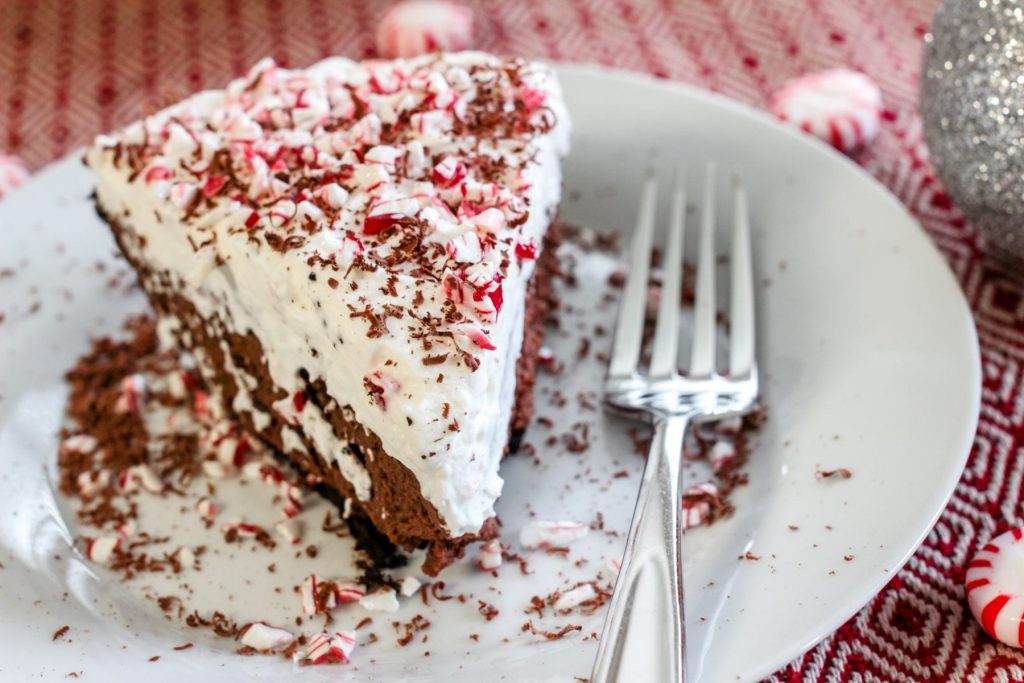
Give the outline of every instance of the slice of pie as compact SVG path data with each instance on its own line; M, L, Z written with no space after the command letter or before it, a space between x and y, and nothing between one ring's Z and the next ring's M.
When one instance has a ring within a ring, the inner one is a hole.
M498 463L530 419L535 364L549 307L555 236L550 229L561 193L560 158L567 152L569 121L554 74L545 65L459 52L393 62L328 59L304 70L284 70L268 59L222 91L203 92L93 143L85 158L97 177L96 202L155 308L163 341L189 350L211 391L210 407L238 420L295 466L320 480L326 493L406 550L426 548L424 571L431 576L462 554L466 543L495 536L494 505L502 489Z

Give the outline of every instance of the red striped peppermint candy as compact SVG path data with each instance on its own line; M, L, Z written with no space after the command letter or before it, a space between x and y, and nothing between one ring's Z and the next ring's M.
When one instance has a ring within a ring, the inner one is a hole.
M437 51L460 51L471 47L473 28L473 14L469 9L456 3L439 0L409 0L393 6L383 17L377 31L377 49L381 56L388 58L406 58Z
M1024 541L1024 528L1015 528L994 538L978 552L968 565L965 580L966 591L971 611L987 633L994 638L1013 647L1024 648Z
M314 665L327 664L347 663L355 647L356 640L354 631L339 631L332 635L327 632L318 633L309 640L306 651L305 660Z
M29 172L27 167L20 158L13 156L0 154L0 199L13 190L25 184L29 177Z
M811 74L788 82L770 99L770 111L776 116L827 142L841 151L848 153L872 142L878 134L882 105L881 91L875 82L864 74L844 69L834 69Z

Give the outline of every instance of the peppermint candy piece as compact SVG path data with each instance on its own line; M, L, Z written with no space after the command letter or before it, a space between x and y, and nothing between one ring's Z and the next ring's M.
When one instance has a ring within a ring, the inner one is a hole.
M552 607L558 612L568 611L584 603L592 601L597 598L597 593L593 583L584 583L560 595Z
M342 603L359 601L367 595L363 586L356 581L342 578L333 580L327 580L313 573L303 583L300 590L302 609L305 614L312 615L330 611Z
M338 604L333 588L323 588L326 580L313 573L302 584L300 591L302 610L304 614L312 615L332 610Z
M140 487L151 493L161 493L165 488L165 484L155 472L146 464L141 464L132 466L121 472L119 476L119 483L122 489L126 492L131 492L136 490Z
M426 53L438 51L460 51L471 47L473 28L473 14L469 9L456 3L439 0L411 0L395 5L386 13L378 27L376 39L378 52L385 58L407 58Z
M410 576L406 576L402 581L400 585L400 592L403 597L410 597L416 593L423 584L416 577Z
M574 541L584 537L589 533L589 527L583 523L569 522L536 521L529 524L522 529L520 535L520 544L529 549L543 549L553 547L563 547Z
M84 499L90 498L107 487L110 481L110 472L107 470L100 470L96 471L84 471L79 474L77 478L76 483L80 496Z
M143 401L145 401L147 394L147 385L145 377L137 373L123 378L121 384L121 392L115 404L115 411L119 413L140 413Z
M195 503L195 510L205 519L211 519L215 517L217 513L217 504L211 499L206 497L202 497Z
M87 434L77 434L67 438L62 443L60 448L86 455L93 453L98 446L98 442L96 438Z
M211 479L219 480L228 478L234 472L231 466L216 460L204 460L201 464L201 468L205 476Z
M1013 647L1024 648L1024 572L1024 528L1015 528L994 538L979 551L968 565L965 580L965 585L969 607L985 631L994 638Z
M195 567L196 561L195 553L189 547L182 546L175 551L174 556L182 567L188 567L190 568Z
M101 564L107 563L113 555L115 550L120 548L121 543L121 539L116 536L106 535L91 539L87 542L86 555L91 561Z
M769 106L771 112L781 120L790 123L830 144L838 150L849 153L872 142L879 132L882 98L878 85L866 75L845 69L834 69L808 75L788 82L772 97Z
M718 497L719 489L714 483L706 482L692 486L684 492L682 499L682 506L681 525L684 530L704 524L710 518L713 506L720 507L721 503Z
M272 626L262 621L252 623L243 628L240 634L239 641L244 645L260 651L270 650L288 645L296 638L289 630Z
M496 541L491 541L482 545L478 551L477 563L479 568L484 571L493 571L501 567L503 562L503 556L501 544Z
M379 611L393 613L399 609L399 605L396 592L390 588L383 588L359 598L359 604L365 609L371 611Z
M14 156L0 154L0 200L12 191L25 184L29 178L29 172L27 167L21 159Z
M274 527L276 532L286 541L291 544L297 544L301 542L302 538L302 525L298 520L292 519L285 519L275 523Z
M681 521L681 525L684 530L699 526L705 523L710 516L711 511L711 507L709 503L703 500L691 501L684 500L682 508Z
M734 442L729 439L724 438L717 441L712 448L709 457L713 470L717 473L721 472L734 462L737 456L737 450Z
M331 634L325 631L314 635L308 643L304 659L313 665L347 663L356 644L355 633L351 631L341 631Z

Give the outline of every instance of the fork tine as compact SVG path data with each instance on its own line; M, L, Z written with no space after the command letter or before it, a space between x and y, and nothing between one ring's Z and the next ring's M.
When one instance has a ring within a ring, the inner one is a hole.
M649 277L650 255L655 216L657 188L655 179L652 175L645 183L639 209L636 229L632 240L630 260L612 347L612 358L609 369L609 377L628 377L636 371L641 349Z
M685 185L685 168L681 163L676 172L675 185L669 223L669 232L663 267L663 276L649 374L653 378L673 376L677 369L680 299L685 219L686 190Z
M694 310L694 331L690 366L687 375L694 378L710 377L714 371L716 320L715 271L715 245L714 240L715 226L716 166L709 162L705 175L705 180L696 285L696 296Z
M742 181L738 175L734 175L734 224L733 228L731 266L732 273L730 315L730 355L729 376L740 377L747 375L754 367L755 334L753 276L751 252L747 195Z

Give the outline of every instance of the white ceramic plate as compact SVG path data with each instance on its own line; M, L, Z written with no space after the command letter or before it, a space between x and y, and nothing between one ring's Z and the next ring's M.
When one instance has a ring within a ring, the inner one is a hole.
M737 514L713 527L688 531L684 545L690 670L693 681L756 680L785 664L845 621L886 583L918 546L947 500L962 470L975 427L980 385L977 342L969 311L943 260L905 210L866 174L834 152L743 106L683 86L584 66L559 69L575 124L574 150L566 165L565 219L594 229L629 231L643 173L652 166L665 175L677 158L743 168L750 188L759 289L760 353L768 418L748 469L751 483L736 495ZM125 584L83 560L70 544L77 531L68 503L53 494L56 435L66 391L61 376L87 347L90 336L116 331L127 314L146 308L140 295L106 283L123 262L113 260L114 243L92 210L90 173L73 157L43 170L29 186L0 203L0 267L15 270L0 281L0 482L0 679L58 679L79 670L90 680L294 680L462 680L567 681L588 675L596 641L581 637L599 629L603 615L548 617L537 625L582 624L583 632L549 643L521 632L529 597L608 573L603 564L621 549L622 537L597 532L573 546L570 559L534 554L528 578L506 565L498 582L465 564L446 572L447 592L473 594L469 603L403 604L400 621L420 612L433 621L429 641L398 649L388 615L374 619L380 642L358 650L351 666L300 669L272 658L237 658L231 644L164 620L143 593L160 591L157 578ZM581 418L593 422L593 445L583 456L544 446L546 431L535 424L528 439L538 446L542 465L520 456L505 463L506 493L498 509L511 543L532 510L539 518L591 521L600 510L609 529L625 533L641 465L624 434L626 424L583 410L572 400L564 408L544 407L562 430ZM550 343L568 368L561 377L542 376L540 388L548 398L557 386L568 396L598 387L601 369L595 360L575 361L578 331L614 316L613 306L598 305L609 265L596 256L581 266L581 286L565 295L574 308ZM243 619L284 617L295 605L266 596L307 568L295 562L275 577L262 570L267 558L226 554L189 581L202 592L229 597ZM335 568L348 562L349 549L339 542L321 561ZM815 471L843 467L854 472L849 480L818 480ZM483 597L502 613L487 624L475 607ZM72 630L53 643L52 632L66 623ZM171 648L185 641L196 646L181 654ZM163 523L187 528L170 514ZM761 560L737 560L749 550Z

